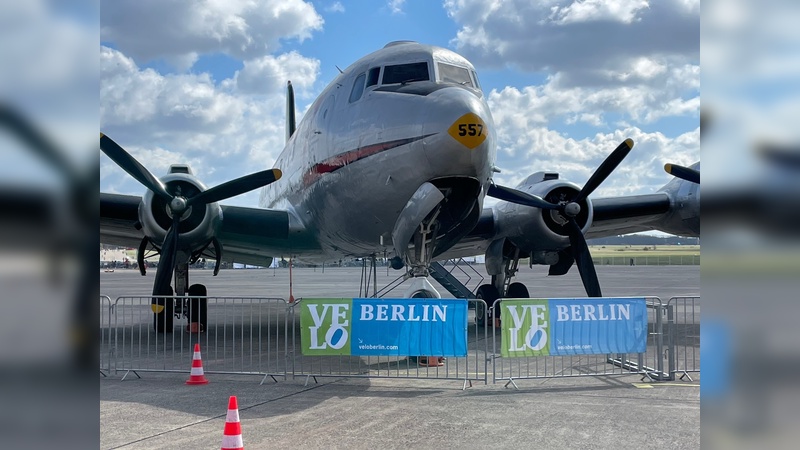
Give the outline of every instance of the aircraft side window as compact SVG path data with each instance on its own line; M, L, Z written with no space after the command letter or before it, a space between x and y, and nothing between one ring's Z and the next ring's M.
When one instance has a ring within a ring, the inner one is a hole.
M378 84L379 77L380 73L380 67L376 67L369 70L367 80L366 87L369 87Z
M470 76L469 70L465 68L443 63L438 63L439 81L455 83L470 87L474 87L472 80Z
M430 80L427 62L421 62L417 63L394 65L387 65L384 69L382 84L387 84L404 83L416 81L423 81Z
M352 90L349 99L350 103L354 102L360 99L364 90L365 86L366 75L367 74L363 73L358 76L354 82Z

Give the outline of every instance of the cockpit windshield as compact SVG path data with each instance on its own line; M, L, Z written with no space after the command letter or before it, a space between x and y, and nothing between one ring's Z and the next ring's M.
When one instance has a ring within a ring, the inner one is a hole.
M470 76L469 70L466 68L440 62L437 63L438 71L438 81L455 83L470 87L475 87Z
M406 83L414 81L423 81L430 80L428 65L425 61L417 63L394 65L388 65L384 67L382 85L400 83Z

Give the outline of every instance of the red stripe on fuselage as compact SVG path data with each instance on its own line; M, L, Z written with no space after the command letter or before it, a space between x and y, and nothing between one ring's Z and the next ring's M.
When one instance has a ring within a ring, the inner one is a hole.
M404 145L420 140L432 135L432 134L379 143L370 145L345 152L327 159L314 165L303 177L304 186L309 186L318 180L323 174L335 172L336 170L370 156Z

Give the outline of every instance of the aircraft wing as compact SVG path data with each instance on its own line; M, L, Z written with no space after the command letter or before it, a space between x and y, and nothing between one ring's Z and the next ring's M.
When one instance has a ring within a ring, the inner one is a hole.
M695 199L687 200L677 194L677 189L669 188L653 194L601 198L592 200L594 218L591 225L584 235L588 239L655 230L685 236L699 236L699 210ZM476 225L471 232L442 254L437 255L437 259L444 259L473 256L485 253L493 241L505 239L518 244L535 243L541 248L542 243L553 239L543 228L540 236L521 227L504 225L504 220L508 219L504 209L496 206L483 209ZM566 242L560 245L554 243L551 250L562 250L570 244ZM685 182L678 180L675 185ZM519 248L525 252L529 249Z
M587 239L597 238L653 230L657 230L660 223L670 211L671 202L668 194L662 192L654 194L608 198L600 198L593 200L594 219L591 227L585 234Z
M298 243L290 239L289 224L289 215L288 211L222 205L222 225L216 237L223 246L223 261L263 266L271 261L271 257L290 253L292 249L298 247ZM136 196L100 193L100 243L130 247L138 247L144 236L140 226L138 213L141 197Z

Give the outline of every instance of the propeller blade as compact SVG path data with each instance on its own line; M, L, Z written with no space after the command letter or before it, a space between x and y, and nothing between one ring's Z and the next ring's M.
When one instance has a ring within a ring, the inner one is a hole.
M555 264L550 266L548 273L549 276L558 276L566 274L574 263L575 261L572 255L572 248L568 246L568 248L558 251L559 261Z
M551 203L538 196L530 194L514 189L492 184L487 191L488 196L512 203L534 207L549 210L559 209L559 205Z
M65 157L65 152L49 139L31 121L9 105L4 104L0 104L0 127L8 129L20 139L31 150L41 158L67 176L69 182L74 185L82 182L84 177L76 171L70 160Z
M580 203L590 195L614 170L622 161L627 155L633 147L634 143L632 139L626 139L609 155L597 169L586 183L573 201L576 203Z
M602 294L599 282L591 255L584 237L578 224L574 219L570 219L568 223L569 238L575 261L580 273L586 292L589 297L602 297Z
M161 257L157 269L153 289L153 296L162 295L171 295L170 284L176 263L177 254L178 228L180 220L179 216L175 215L173 219L173 223L167 233L163 244L161 248Z
M189 199L187 206L212 203L242 194L258 188L272 183L277 180L282 176L282 172L278 169L269 169L232 180L209 189Z
M110 138L102 133L100 133L100 147L103 152L126 172L147 188L168 202L174 197L167 192L163 183L156 177L152 174L125 150Z
M676 177L696 184L700 184L700 174L697 170L682 166L668 163L664 165L664 170L668 173Z

